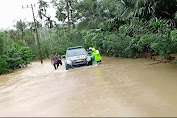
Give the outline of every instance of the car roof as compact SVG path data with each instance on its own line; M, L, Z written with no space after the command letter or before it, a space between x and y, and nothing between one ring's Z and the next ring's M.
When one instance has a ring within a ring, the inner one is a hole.
M82 46L79 46L75 47L69 47L67 50L80 49L82 48Z

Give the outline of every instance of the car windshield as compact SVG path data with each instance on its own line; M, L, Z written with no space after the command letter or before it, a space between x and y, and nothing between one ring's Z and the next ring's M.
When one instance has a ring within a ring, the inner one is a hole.
M83 48L78 49L68 50L66 56L69 57L82 55L86 55L87 53L85 49Z

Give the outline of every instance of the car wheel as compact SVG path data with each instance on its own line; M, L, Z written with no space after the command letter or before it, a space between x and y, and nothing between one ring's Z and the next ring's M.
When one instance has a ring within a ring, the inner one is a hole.
M93 65L93 63L94 62L90 61L88 62L88 66L91 65Z
M94 62L90 61L90 65L93 65L93 63Z
M65 66L67 71L68 69L69 71L69 65L67 64Z

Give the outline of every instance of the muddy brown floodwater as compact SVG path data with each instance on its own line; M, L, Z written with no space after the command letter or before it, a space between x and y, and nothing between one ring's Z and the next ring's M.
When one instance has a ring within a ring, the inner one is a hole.
M67 116L67 117L71 116L75 117L84 116L92 117L93 116L122 116L126 117L130 116L149 117L163 116L164 117L177 116L177 66L172 64L166 64L148 65L155 62L147 59L131 59L107 57L103 57L103 63L98 66L96 64L88 67L86 66L66 71L64 65L60 66L58 70L54 70L53 66L50 64L50 60L45 60L43 66L38 62L34 62L26 68L18 70L10 74L0 76L0 116Z

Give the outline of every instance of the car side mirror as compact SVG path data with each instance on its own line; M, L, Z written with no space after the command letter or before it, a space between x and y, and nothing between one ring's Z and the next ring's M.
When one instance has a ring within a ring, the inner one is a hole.
M65 55L62 55L62 58L65 58Z

